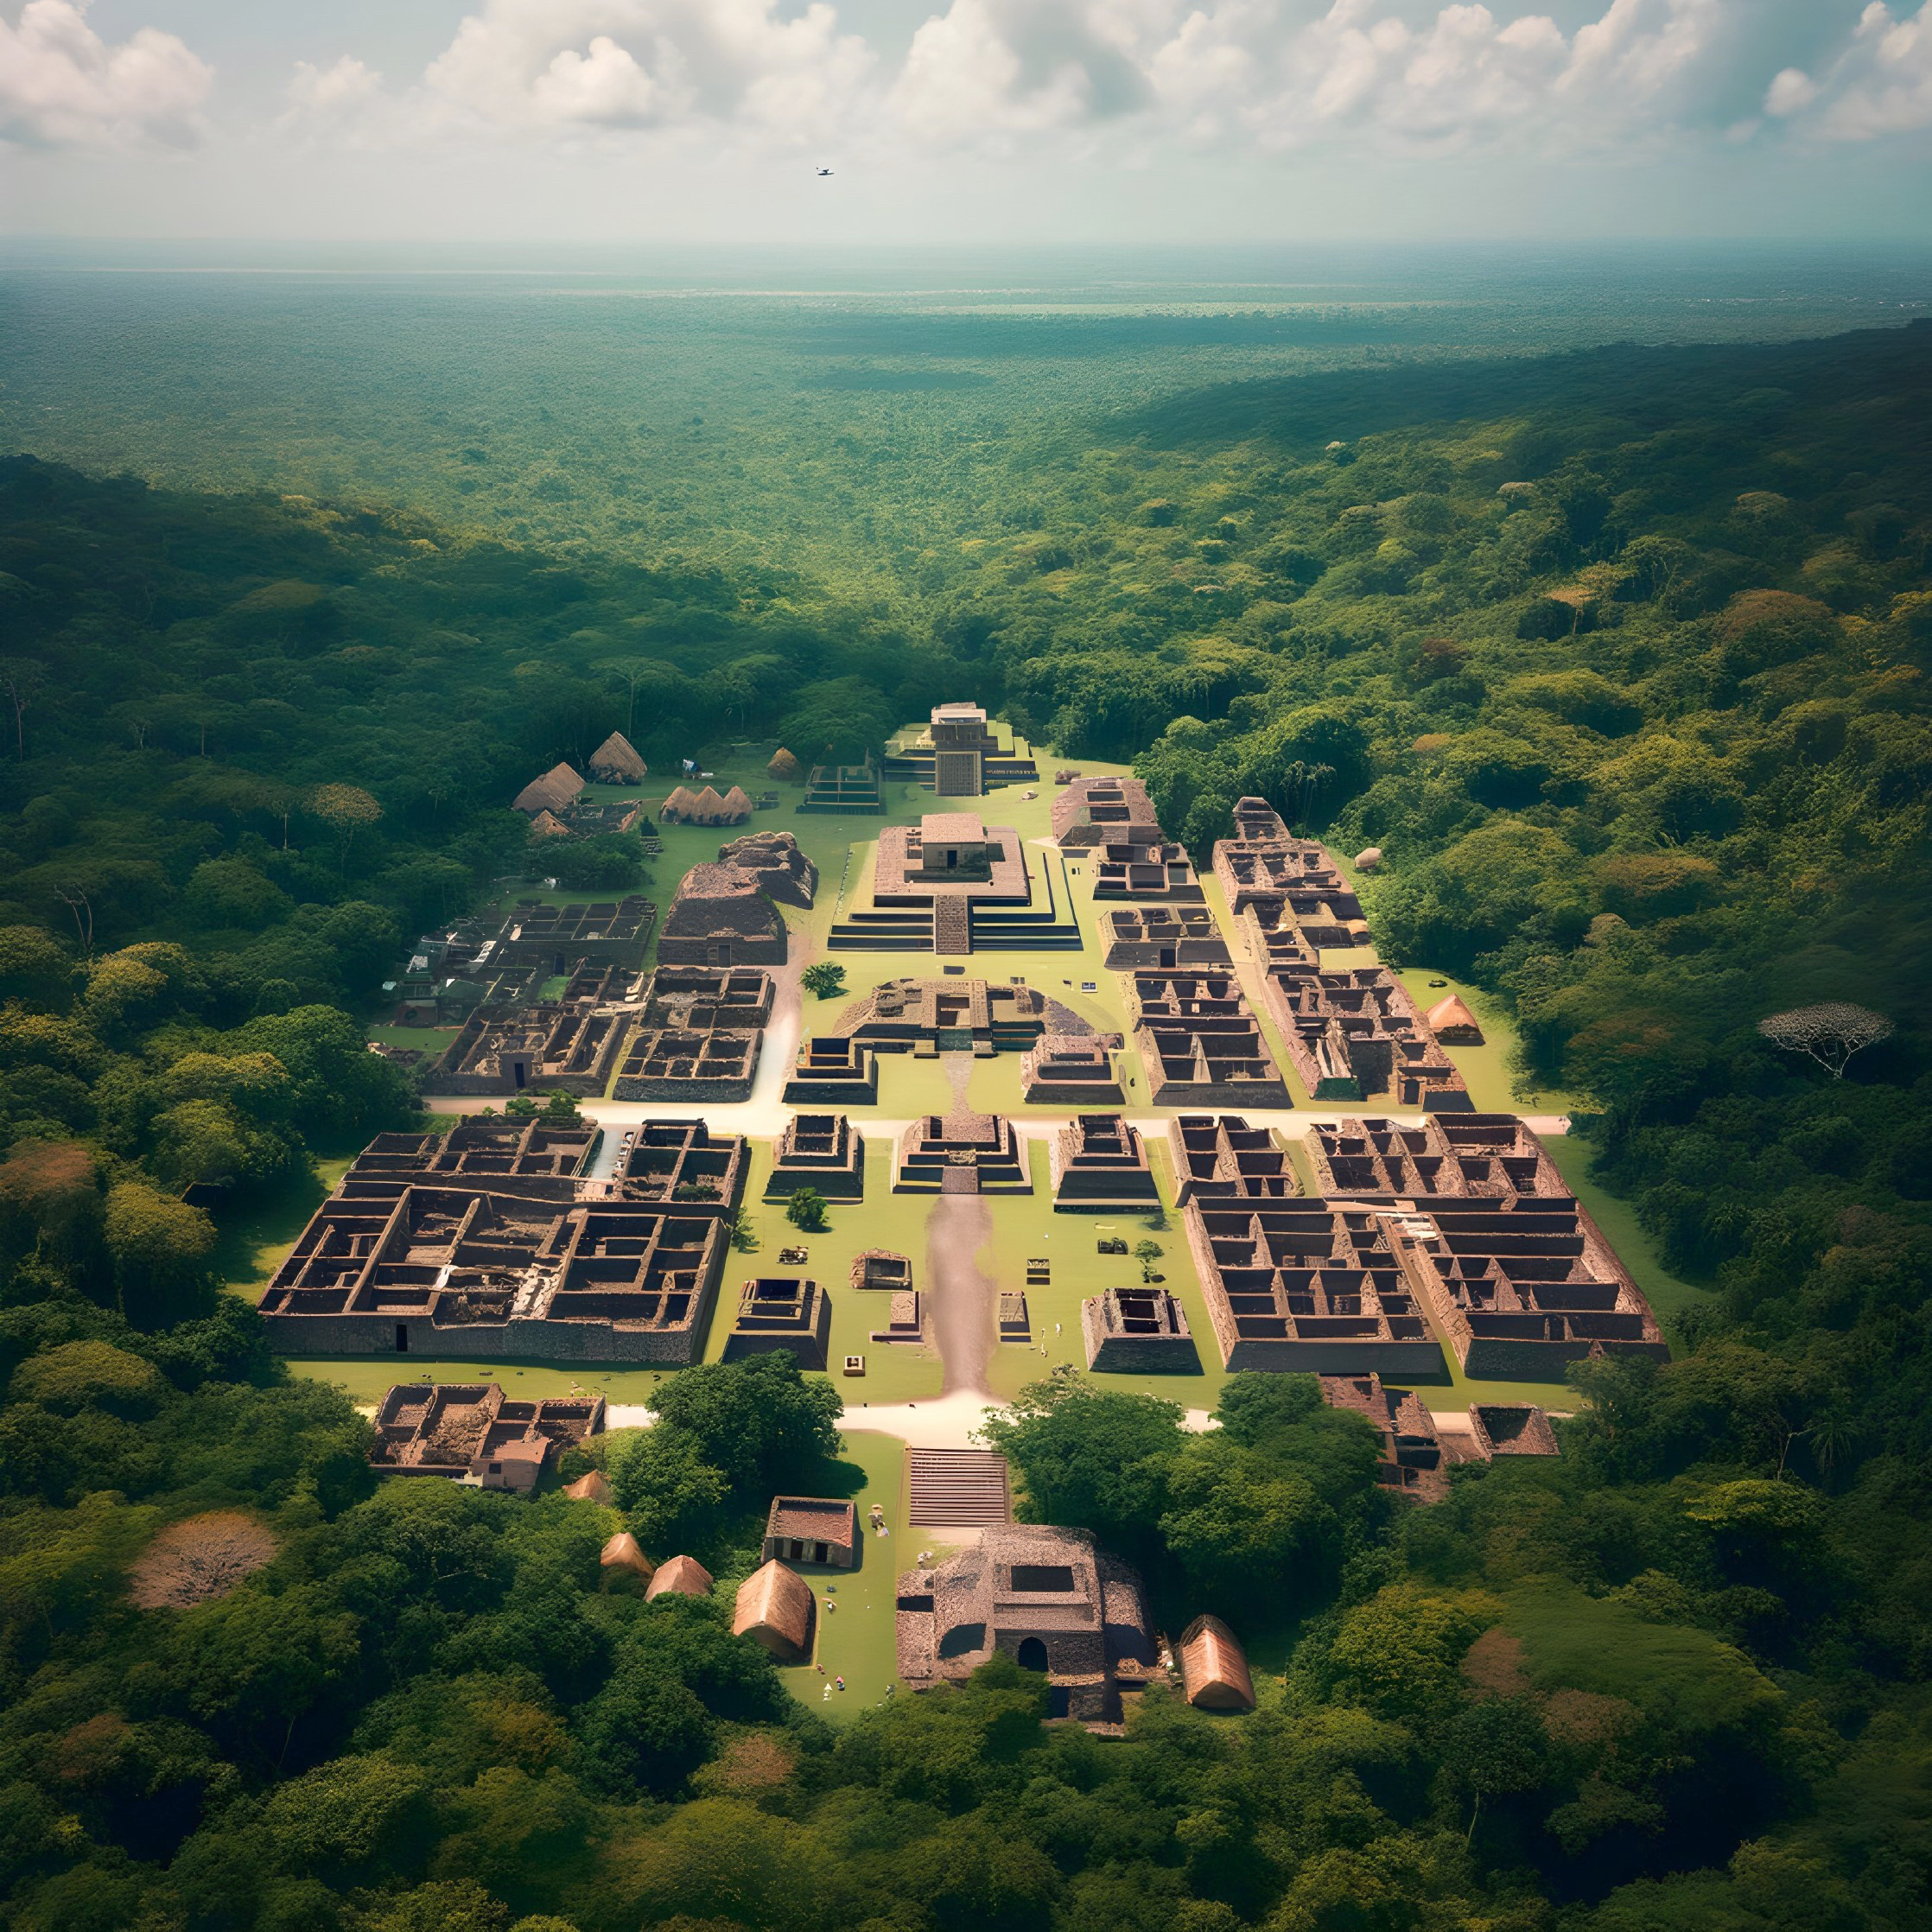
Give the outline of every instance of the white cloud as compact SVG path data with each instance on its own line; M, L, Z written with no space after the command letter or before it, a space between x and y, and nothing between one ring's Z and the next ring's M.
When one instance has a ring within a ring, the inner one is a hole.
M465 17L449 47L430 64L423 79L425 99L444 126L543 130L658 126L697 121L740 123L803 138L830 130L855 99L873 65L863 40L838 33L835 9L819 0L791 19L781 17L776 0L488 0L480 10Z
M86 0L29 0L15 26L0 18L0 140L31 146L107 146L146 140L187 146L202 132L201 111L213 73L177 36L144 27L118 45L105 42L86 22Z
M1767 91L1764 102L1765 111L1776 117L1785 118L1801 111L1814 100L1818 92L1817 86L1802 69L1789 67L1780 71L1773 79Z
M1932 3L1922 6L1909 19L1894 16L1888 6L1876 0L1865 9L1849 44L1820 88L1814 123L1817 131L1828 139L1860 141L1932 127Z
M357 61L299 68L289 92L292 121L412 140L460 135L577 139L696 130L745 144L867 153L874 161L959 147L1001 153L1046 145L1149 151L1175 143L1241 154L1305 150L1346 140L1350 156L1514 151L1543 156L1615 155L1689 136L1738 143L1801 128L1849 139L1900 130L1932 122L1932 0L1909 22L1873 3L1835 55L1816 0L1603 0L1569 30L1522 0L937 0L894 72L823 0L785 16L791 0L482 0L414 86L391 92Z

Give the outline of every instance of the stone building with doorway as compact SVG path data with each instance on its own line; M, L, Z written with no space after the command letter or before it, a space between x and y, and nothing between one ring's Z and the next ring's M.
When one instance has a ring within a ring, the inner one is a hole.
M1043 1526L996 1525L985 1528L979 1542L934 1567L913 1569L899 1576L895 1599L899 1678L915 1691L965 1680L978 1665L1002 1654L1047 1677L1052 1715L1073 1719L1099 1733L1118 1734L1123 1723L1122 1696L1161 1676L1141 1579L1129 1567L1098 1548L1089 1531Z

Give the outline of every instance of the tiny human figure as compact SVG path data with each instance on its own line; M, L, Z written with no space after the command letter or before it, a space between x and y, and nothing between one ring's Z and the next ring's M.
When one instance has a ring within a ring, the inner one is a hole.
M847 1688L842 1675L836 1678L836 1687L842 1693Z

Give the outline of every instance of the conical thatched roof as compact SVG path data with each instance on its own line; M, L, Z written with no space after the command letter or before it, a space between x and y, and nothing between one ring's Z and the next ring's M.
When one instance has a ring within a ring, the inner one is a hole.
M648 1586L653 1579L653 1568L634 1536L627 1531L621 1531L610 1537L602 1548L600 1559L601 1566L605 1571L634 1576Z
M660 809L660 818L676 821L686 821L697 818L700 810L700 799L686 787L679 785L667 797Z
M1256 1706L1251 1676L1242 1647L1224 1624L1211 1614L1197 1617L1184 1634L1178 1649L1185 1694L1191 1706L1211 1710L1249 1711Z
M648 775L648 767L641 756L621 733L613 732L591 756L589 764L592 775L604 782L620 784L640 780Z
M742 823L751 817L753 808L750 797L739 786L734 785L725 795L721 802L721 810L728 823Z
M696 794L694 804L693 816L700 823L715 824L721 822L725 810L725 801L713 786L708 784Z
M561 762L525 786L513 802L513 808L534 816L543 810L560 811L572 803L583 790L584 779L566 762Z
M544 837L569 836L569 828L548 809L538 812L531 821L531 836Z
M734 1635L751 1636L781 1662L794 1663L804 1661L810 1652L816 1604L810 1587L786 1565L772 1559L747 1579L737 1592L733 1627Z
M601 1471L594 1470L575 1481L564 1486L562 1493L572 1499L587 1500L602 1505L610 1504L613 1494L609 1483Z
M767 775L781 781L795 780L802 775L803 768L797 758L787 749L780 747L768 762L766 768Z
M1484 1038L1473 1014L1459 996L1451 994L1430 1008L1426 1017L1427 1024L1439 1039L1454 1044L1482 1045Z
M709 1573L692 1557L680 1554L658 1567L645 1594L647 1600L670 1592L694 1597L709 1595L715 1580Z

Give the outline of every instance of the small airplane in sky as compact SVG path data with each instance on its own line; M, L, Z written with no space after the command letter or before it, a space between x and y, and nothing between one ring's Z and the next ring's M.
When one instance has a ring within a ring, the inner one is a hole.
M816 171L817 178L824 178L831 176L834 171L829 168L823 167L818 167Z

